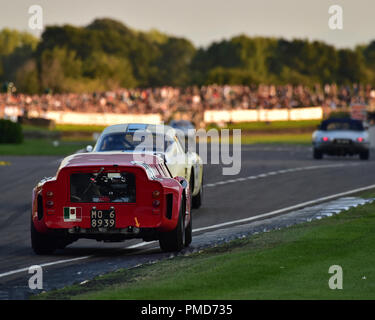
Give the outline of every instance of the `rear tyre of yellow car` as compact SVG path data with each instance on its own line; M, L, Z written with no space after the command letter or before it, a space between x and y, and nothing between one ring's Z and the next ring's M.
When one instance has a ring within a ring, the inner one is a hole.
M200 188L198 194L194 196L192 196L192 208L197 209L201 207L203 200L203 176L202 174L202 179Z
M198 194L192 197L192 208L196 209L200 208L202 204L203 192L203 186L202 184Z

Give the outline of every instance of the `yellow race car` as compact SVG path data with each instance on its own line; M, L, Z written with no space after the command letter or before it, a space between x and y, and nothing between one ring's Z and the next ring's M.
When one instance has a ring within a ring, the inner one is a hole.
M94 148L90 146L86 147L88 152L106 152L121 151L125 153L133 153L135 158L139 158L140 154L157 154L163 158L168 169L173 177L182 176L189 182L192 199L192 208L200 208L203 198L203 162L199 155L195 152L185 150L183 138L175 129L167 125L143 124L120 124L107 127L100 135ZM134 159L142 161L144 159Z

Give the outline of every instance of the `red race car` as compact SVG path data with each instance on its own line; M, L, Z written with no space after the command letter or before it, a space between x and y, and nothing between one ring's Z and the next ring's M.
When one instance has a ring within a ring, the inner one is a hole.
M104 153L83 153L70 156L63 160L55 177L42 179L33 190L33 198L31 224L31 241L34 252L38 254L49 254L81 238L93 239L103 241L115 242L133 238L140 238L146 241L159 240L160 246L163 251L180 251L184 246L188 246L192 240L192 220L190 210L191 195L187 181L181 177L172 177L162 158L156 155L139 155L143 161L134 161L136 155L119 152Z

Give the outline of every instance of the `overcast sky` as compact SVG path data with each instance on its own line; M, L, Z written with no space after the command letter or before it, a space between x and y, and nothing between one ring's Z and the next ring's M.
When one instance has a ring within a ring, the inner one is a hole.
M189 38L196 46L206 46L214 41L219 41L242 33L252 36L266 36L283 37L288 39L297 38L317 39L341 47L352 47L375 39L375 0L234 0L100 0L16 0L12 1L0 0L1 5L0 14L0 29L5 27L32 32L28 28L29 15L28 10L29 6L37 4L43 8L44 16L44 25L59 24L71 24L81 26L87 25L94 19L100 17L110 17L121 21L130 27L144 31L154 28L169 34ZM328 7L334 4L341 5L343 9L344 25L343 30L330 30L328 26Z

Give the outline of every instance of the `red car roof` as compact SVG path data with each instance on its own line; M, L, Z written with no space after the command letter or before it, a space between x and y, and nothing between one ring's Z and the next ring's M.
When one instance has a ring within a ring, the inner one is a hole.
M155 155L147 154L139 154L118 152L114 152L108 153L101 152L99 153L85 153L75 154L67 157L61 162L60 169L64 167L81 167L97 165L110 166L114 165L125 166L137 166L137 163L134 163L134 161L140 161L147 164L154 164L162 162L161 158Z

